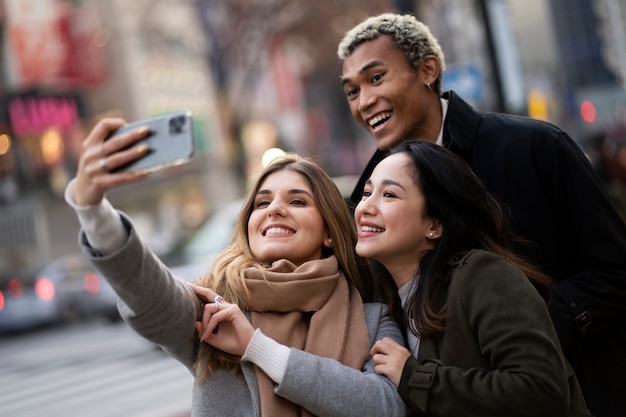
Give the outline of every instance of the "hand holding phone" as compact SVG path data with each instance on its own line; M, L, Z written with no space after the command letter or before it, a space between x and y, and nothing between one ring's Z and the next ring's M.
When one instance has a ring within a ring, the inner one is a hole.
M117 168L112 172L150 172L170 166L179 165L187 162L194 156L195 148L191 111L178 111L131 123L116 130L109 138L145 126L150 132L148 136L133 146L144 144L150 149L145 156L126 165Z

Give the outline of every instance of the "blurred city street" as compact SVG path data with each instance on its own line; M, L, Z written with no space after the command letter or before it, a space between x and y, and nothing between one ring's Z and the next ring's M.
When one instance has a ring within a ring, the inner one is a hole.
M186 417L190 414L193 377L182 365L139 336L118 319L113 290L82 257L77 241L80 227L76 213L64 200L65 190L77 171L88 133L101 118L118 117L130 123L180 110L191 111L195 154L187 164L165 167L139 182L108 190L106 196L113 206L128 215L146 244L181 278L192 279L204 273L229 240L247 188L266 156L274 151L296 152L317 161L337 182L344 196L348 197L377 145L369 134L352 116L341 84L337 45L348 29L367 16L387 12L413 14L431 28L446 55L442 91L454 91L481 112L500 112L549 122L567 132L589 160L621 215L626 221L626 0L359 0L138 0L0 0L0 283L0 417ZM102 141L100 169L107 171L105 146Z
M242 196L247 182L260 166L264 152L278 148L312 157L333 177L359 175L376 145L352 118L338 79L337 44L347 29L365 16L389 11L414 14L430 27L445 52L446 67L441 89L454 91L479 110L510 113L550 122L567 132L589 158L626 219L626 8L621 0L488 0L425 2L398 0L326 1L284 0L264 2L249 0L158 0L133 2L85 0L0 0L0 177L0 284L76 251L77 218L63 199L64 190L75 174L83 140L95 122L103 117L120 117L129 122L183 110L193 113L194 158L188 163L156 172L143 182L113 189L106 195L115 207L127 213L158 255L169 256L184 245L214 211Z
M179 417L188 416L191 405L192 376L186 369L155 346L138 336L123 322L113 324L105 321L94 321L65 327L56 327L28 333L0 337L0 416L23 417L81 416L100 417Z

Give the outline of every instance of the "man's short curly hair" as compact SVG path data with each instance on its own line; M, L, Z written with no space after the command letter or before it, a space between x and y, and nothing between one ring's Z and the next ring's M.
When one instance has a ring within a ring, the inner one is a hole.
M435 56L439 63L439 74L433 86L439 95L441 95L442 75L445 68L445 58L442 50L437 40L433 35L428 27L413 16L408 14L403 15L391 13L385 13L377 16L369 17L348 31L338 45L337 54L341 63L361 44L375 39L382 35L390 35L399 49L405 52L406 57L411 68L416 69L424 57L430 55Z

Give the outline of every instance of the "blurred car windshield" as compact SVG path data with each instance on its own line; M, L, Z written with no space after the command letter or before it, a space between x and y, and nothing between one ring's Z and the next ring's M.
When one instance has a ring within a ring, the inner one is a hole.
M183 255L185 262L194 263L198 263L203 262L208 264L222 251L227 247L233 234L236 220L244 200L235 200L218 209L200 229L183 249Z

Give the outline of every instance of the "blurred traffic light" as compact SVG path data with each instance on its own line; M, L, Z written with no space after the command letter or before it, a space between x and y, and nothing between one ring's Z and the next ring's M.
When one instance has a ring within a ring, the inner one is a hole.
M541 92L537 90L532 90L528 93L527 100L527 106L528 116L532 118L547 121L548 119L548 106L546 96Z
M583 100L580 105L580 114L582 118L586 123L591 124L595 122L597 114L596 106L591 101L587 100Z

